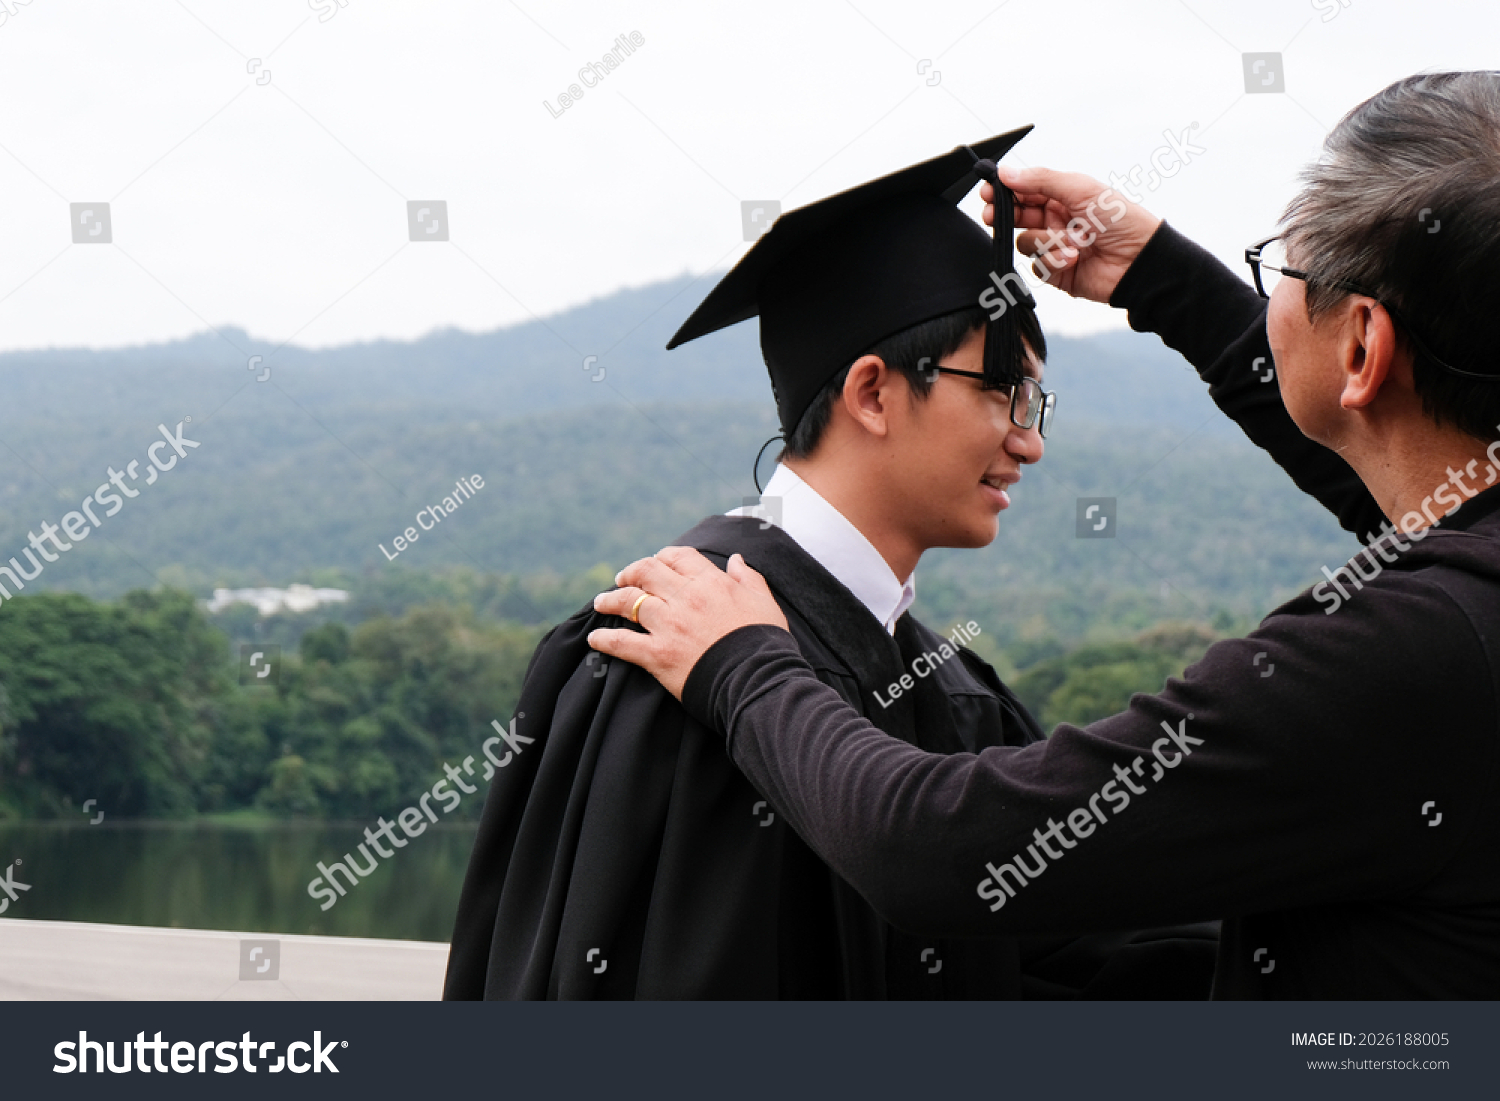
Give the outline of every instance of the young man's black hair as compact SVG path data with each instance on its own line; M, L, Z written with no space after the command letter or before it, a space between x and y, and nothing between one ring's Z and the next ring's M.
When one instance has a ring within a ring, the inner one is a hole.
M914 325L881 340L864 353L877 356L904 375L915 399L924 399L934 383L934 377L919 364L941 365L942 360L953 353L973 332L984 327L989 319L988 310L976 305ZM787 438L780 458L807 459L816 448L828 423L832 407L843 390L849 371L847 365L815 396L801 420ZM1040 362L1045 363L1047 354L1046 341L1035 311L1023 305L1012 308L1021 334Z

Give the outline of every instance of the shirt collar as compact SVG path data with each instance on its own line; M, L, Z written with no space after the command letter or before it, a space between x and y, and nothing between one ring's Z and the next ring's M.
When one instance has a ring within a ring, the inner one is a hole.
M1436 527L1443 529L1465 531L1481 520L1500 509L1500 484L1488 489L1482 490L1471 498L1466 498L1461 506L1441 518Z
M760 515L771 520L842 584L869 610L888 632L894 634L895 624L915 600L915 572L903 583L860 530L788 466L778 465L762 496L761 512L749 507L732 510L728 516Z

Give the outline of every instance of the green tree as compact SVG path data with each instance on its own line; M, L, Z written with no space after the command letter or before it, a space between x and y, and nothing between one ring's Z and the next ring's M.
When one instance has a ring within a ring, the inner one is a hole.
M75 594L40 594L7 600L0 610L0 678L12 717L4 736L0 797L13 813L47 816L69 813L91 797L107 812L123 816L180 816L193 812L213 739L218 700L228 690L223 638L205 619L189 594L167 590L129 593L116 605L101 605Z
M380 616L349 631L334 622L304 633L298 662L284 665L280 684L281 710L265 712L278 723L273 742L281 748L255 801L262 809L279 814L316 814L337 818L361 818L407 804L442 777L443 762L460 765L466 756L477 756L492 719L507 720L516 703L525 669L540 632L534 628L477 623L471 611L440 604L415 607L399 618ZM472 801L458 816L476 815L479 801Z
M1187 665L1196 660L1217 637L1214 632L1198 624L1169 622L1142 632L1131 641L1084 645L1064 654L1035 662L1011 684L1018 696L1048 731L1062 721L1081 726L1124 710L1135 693L1158 693L1168 677L1179 675ZM1034 644L1027 644L1028 656L1039 648Z

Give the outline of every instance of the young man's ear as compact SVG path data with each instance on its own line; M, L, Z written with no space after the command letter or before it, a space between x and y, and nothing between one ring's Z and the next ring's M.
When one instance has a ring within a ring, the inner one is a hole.
M889 415L896 398L904 396L896 391L906 391L906 382L901 373L890 369L879 356L865 354L851 365L843 389L840 403L844 412L857 424L872 435L883 437L890 431Z

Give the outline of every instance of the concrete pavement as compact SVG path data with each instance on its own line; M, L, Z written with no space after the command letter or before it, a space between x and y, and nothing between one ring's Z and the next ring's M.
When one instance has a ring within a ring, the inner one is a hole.
M438 1000L448 953L448 944L410 941L251 933L0 918L0 1000Z

